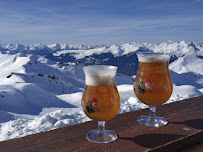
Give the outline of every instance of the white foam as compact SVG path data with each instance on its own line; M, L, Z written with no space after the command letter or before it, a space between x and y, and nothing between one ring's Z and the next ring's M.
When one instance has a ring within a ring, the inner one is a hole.
M107 86L114 85L115 81L115 77L107 76L98 76L86 75L86 82L85 80L86 85L91 86Z
M92 65L94 66L89 66L83 67L84 73L85 71L86 85L91 86L106 86L113 85L115 82L115 77L117 68L116 66L100 65Z
M168 62L170 58L170 57L171 56L167 55L162 54L164 55L149 54L145 55L143 54L139 54L137 55L138 57L138 61L141 62L149 63L164 62Z

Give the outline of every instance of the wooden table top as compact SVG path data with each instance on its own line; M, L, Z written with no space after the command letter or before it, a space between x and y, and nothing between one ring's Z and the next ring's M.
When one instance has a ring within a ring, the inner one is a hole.
M156 115L166 118L169 122L169 124L163 127L157 128L152 128L143 126L139 124L136 120L138 116L143 115L148 115L149 109L144 109L117 115L116 117L106 123L106 129L113 130L118 134L119 138L118 140L112 143L106 144L97 144L87 141L86 137L86 133L92 130L97 129L97 122L93 121L82 123L57 129L54 130L27 136L21 138L4 141L0 142L0 152L63 152L76 151L74 152L86 151L90 152L91 151L98 151L134 152L134 151L138 152L145 151L158 152L158 151L162 152L171 151L169 152L180 151L184 150L188 152L193 151L203 151L203 147L202 143L203 139L203 95L198 97L192 98L168 104L163 105L157 108Z

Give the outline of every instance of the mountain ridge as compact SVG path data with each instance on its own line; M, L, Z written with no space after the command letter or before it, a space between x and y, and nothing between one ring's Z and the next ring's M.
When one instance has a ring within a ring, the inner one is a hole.
M203 46L199 45L195 42L191 42L181 41L178 42L174 41L167 41L160 43L156 44L146 43L126 43L119 45L86 45L74 44L76 45L70 44L62 44L58 43L46 45L42 44L33 44L29 45L17 44L0 44L0 52L10 54L16 53L35 54L40 54L38 55L52 53L65 50L78 50L85 51L97 49L102 48L107 52L113 52L113 54L117 56L120 55L129 54L127 53L133 52L137 50L153 50L156 52L164 51L167 52L174 52L174 49L181 50L182 48L183 52L188 52L188 50L200 51L203 52ZM78 51L75 52L78 53ZM74 51L69 51L72 52Z

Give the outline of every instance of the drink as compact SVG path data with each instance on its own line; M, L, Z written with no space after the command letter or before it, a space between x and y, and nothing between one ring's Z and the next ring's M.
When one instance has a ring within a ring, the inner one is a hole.
M165 119L160 117L156 117L155 114L156 110L156 106L159 106L166 102L170 97L172 93L173 88L173 84L170 75L168 67L168 62L170 57L168 54L160 53L138 53L137 56L138 56L139 66L136 76L134 84L134 90L135 94L140 101L145 104L148 105L153 114L149 116L141 116L137 118L138 122L146 126L154 127L158 127L166 125L169 122Z
M150 106L156 106L161 105L167 101L170 97L172 93L173 87L168 68L168 62L158 60L154 62L147 61L149 62L139 62L139 69L137 72L137 73L134 86L134 90L137 97L140 101ZM142 87L143 85L143 89Z
M83 96L82 101L82 106L85 113L89 118L99 121L106 121L111 119L116 116L120 108L120 98L117 89L115 85L107 86L88 86L86 85L85 87Z
M87 132L86 138L90 141L96 143L109 143L115 141L117 138L117 134L114 132L110 130L105 130L105 121L109 120L116 116L119 110L120 106L120 99L118 91L116 87L115 78L117 67L113 66L96 65L94 66L88 66L83 68L83 69L85 73L85 87L83 92L82 103L82 107L85 114L90 118L98 121L98 130L93 130L88 133Z

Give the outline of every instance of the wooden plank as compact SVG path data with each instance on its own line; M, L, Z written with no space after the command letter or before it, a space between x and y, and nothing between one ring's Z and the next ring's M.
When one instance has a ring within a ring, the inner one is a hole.
M182 151L185 152L202 152L203 150L203 142L199 143L184 150Z
M87 141L85 136L88 131L92 130L97 128L97 122L95 121L87 122L57 129L50 131L27 136L18 139L14 139L6 141L0 142L0 151L3 152L43 152L47 151L52 152L61 151L59 152L74 151L95 151L93 150L102 151L157 151L162 150L167 151L167 149L171 150L171 151L184 149L200 142L203 138L202 132L203 128L203 96L193 98L172 103L161 106L157 108L157 115L168 119L169 123L167 126L159 128L152 128L143 126L139 124L136 120L138 116L142 115L146 115L149 113L149 109L145 109L126 113L117 115L114 119L111 120L106 123L106 129L110 129L115 131L119 134L119 139L113 143L107 144L97 144L91 143Z
M185 148L188 147L192 146L192 147L197 144L199 144L199 140L200 142L202 141L203 133L201 130L200 132L192 134L193 135L189 135L176 140L174 140L163 145L157 147L153 149L150 149L149 152L164 152L162 151L166 152L177 151L178 148L179 152L181 150L187 149Z

